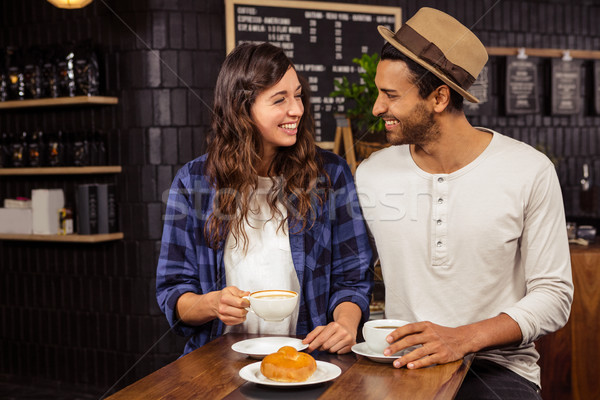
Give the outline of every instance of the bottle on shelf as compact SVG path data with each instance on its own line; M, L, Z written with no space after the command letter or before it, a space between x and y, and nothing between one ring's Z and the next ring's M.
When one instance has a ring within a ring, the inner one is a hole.
M9 47L6 52L7 58L8 91L8 100L25 100L25 83L23 70L21 64L21 55L18 49Z
M9 149L10 147L9 136L6 132L2 132L0 136L0 168L5 168L10 166L9 161Z
M31 135L29 139L28 150L29 155L28 160L28 165L31 167L40 167L45 165L45 145L43 140L43 136L44 136L42 131L34 131Z
M55 98L59 96L58 85L58 80L56 62L56 47L46 47L44 51L43 59L41 69L42 80L41 84L42 88L42 97L47 98Z
M42 96L41 73L40 63L41 55L39 48L31 47L24 56L23 68L24 90L25 92L24 99L37 99Z
M58 131L51 134L48 138L46 146L47 152L47 166L54 167L61 166L65 165L65 154L64 145L62 139L62 131Z
M75 71L74 68L74 54L72 49L66 49L59 59L57 64L58 74L58 81L59 97L72 97L76 95Z
M23 131L21 135L15 135L12 142L11 147L11 167L23 167L27 166L28 162L28 147L27 132Z
M95 139L97 156L97 165L108 165L106 133L102 131L97 131L95 135Z
M78 132L73 135L73 140L71 150L72 160L74 166L85 166L90 165L89 160L89 143L87 139L87 135L83 132Z

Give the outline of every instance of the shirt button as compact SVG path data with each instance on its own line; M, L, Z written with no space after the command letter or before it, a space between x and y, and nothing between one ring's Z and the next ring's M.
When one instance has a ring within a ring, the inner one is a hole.
M442 224L442 220L440 219L439 219L435 222L437 222L437 225L441 225Z
M444 178L440 177L439 176L438 181L439 183L443 183L444 182Z
M443 243L440 241L439 241L436 243L437 247L442 247Z
M438 204L442 204L444 200L441 198L440 198L437 200Z

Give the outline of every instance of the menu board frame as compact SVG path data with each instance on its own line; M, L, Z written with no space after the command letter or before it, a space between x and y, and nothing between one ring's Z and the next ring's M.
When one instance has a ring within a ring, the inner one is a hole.
M270 40L272 26L266 26L263 32L255 34L242 29L262 29L259 24L265 25L266 18L277 19L263 13L271 7L280 20L285 20L284 15L290 14L293 22L288 27L293 30L292 34L287 34L285 25L282 30L289 43L284 41L282 47L295 64L299 73L303 74L311 85L311 100L316 129L317 141L332 144L336 127L333 113L345 113L345 98L329 98L329 93L334 90L333 80L346 75L351 82L360 80L360 67L352 62L352 58L360 58L363 53L379 52L385 41L376 30L377 25L385 25L397 31L402 23L402 11L400 7L313 1L255 0L225 0L226 50L228 54L240 41L269 41L279 46L277 40ZM366 34L346 27L360 23L353 20L341 21L342 15L372 16L368 22L360 22L361 26L368 29L368 39L363 47L355 37ZM319 21L319 33L315 34L308 23L312 20L307 14L320 12L325 15L338 14L343 27L334 29L329 25L335 23L326 17ZM321 50L318 63L321 70L308 70L307 66L316 67L311 61L304 61L306 54L313 57L314 51L308 52L318 42L319 46L316 51ZM237 11L246 6L253 9L256 15L247 15ZM379 17L386 19L385 23L379 23ZM349 39L345 34L353 34L353 40ZM299 32L298 25L307 25ZM302 12L301 18L296 18L298 11ZM324 33L323 29L336 32ZM326 28L321 28L321 23L326 24ZM336 51L324 50L333 47ZM316 101L320 99L324 103L320 104ZM299 53L297 59L293 56ZM338 31L342 32L338 38ZM341 43L338 47L338 39ZM286 49L284 45L291 47Z
M402 11L401 7L355 4L330 2L324 2L297 0L225 0L226 32L226 50L228 54L235 46L235 24L234 5L244 5L262 7L275 7L326 11L341 12L358 12L370 14L394 14L395 18L395 32L401 27L401 17Z

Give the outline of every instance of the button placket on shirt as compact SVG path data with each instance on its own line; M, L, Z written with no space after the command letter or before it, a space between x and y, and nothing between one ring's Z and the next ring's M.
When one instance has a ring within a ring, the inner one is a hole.
M433 240L432 262L434 266L442 266L447 265L448 260L447 259L447 216L448 190L447 175L434 175L433 178L434 208L431 223L432 224Z

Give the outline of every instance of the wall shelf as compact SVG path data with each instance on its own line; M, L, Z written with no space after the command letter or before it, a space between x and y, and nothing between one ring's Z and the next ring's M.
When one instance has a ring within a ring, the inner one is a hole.
M0 240L29 241L54 242L77 243L95 243L119 240L124 239L124 235L121 231L116 233L104 234L82 235L75 234L65 235L57 235L15 234L0 234Z
M118 97L98 96L76 96L74 97L44 98L43 99L15 100L0 102L0 109L28 108L33 107L47 107L66 106L91 104L98 105L113 105L118 104Z
M565 51L568 50L570 55L572 58L591 59L600 59L600 51L586 50L563 49L543 48L525 48L525 54L532 57L559 58L563 57ZM519 54L519 47L486 47L489 56L515 56Z
M31 175L72 175L95 174L114 174L122 172L122 166L88 166L86 167L47 167L25 168L0 168L0 176Z

